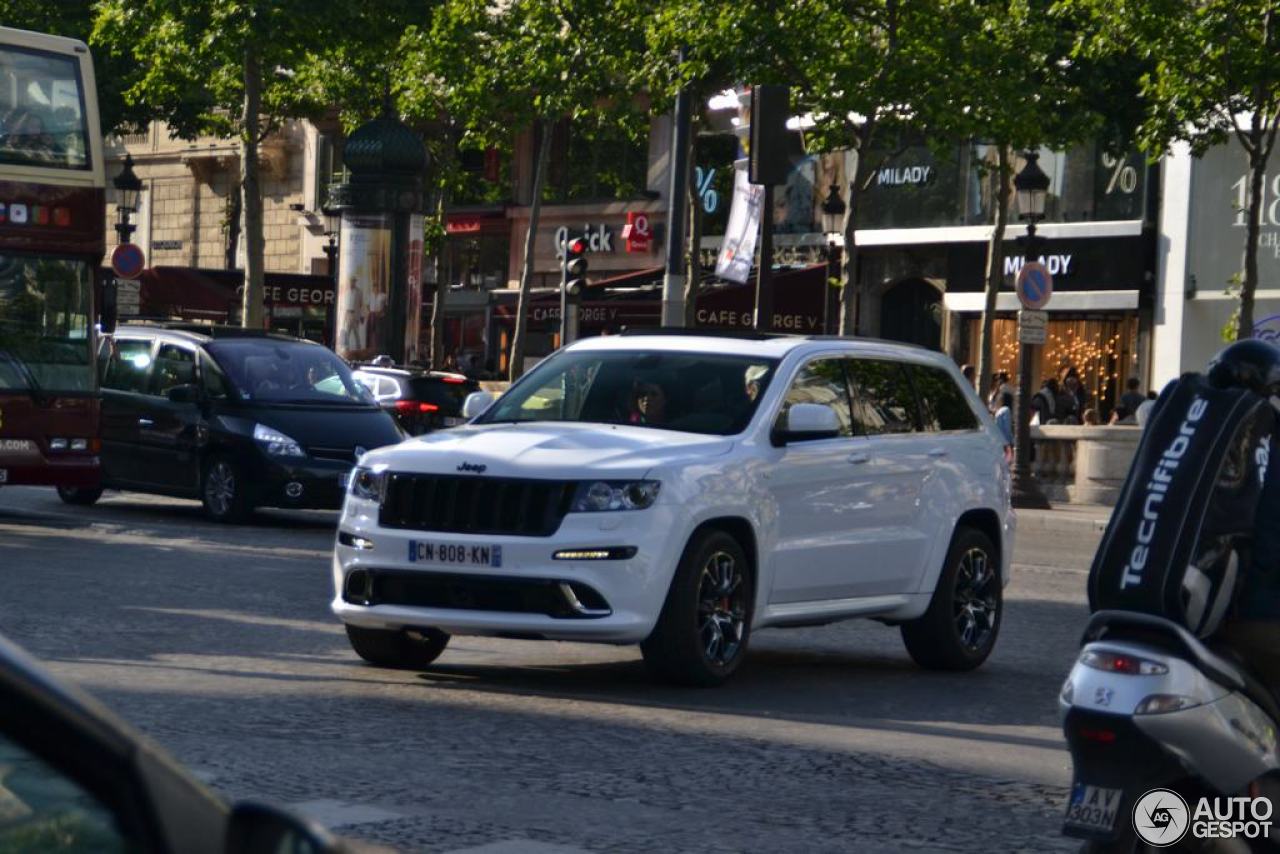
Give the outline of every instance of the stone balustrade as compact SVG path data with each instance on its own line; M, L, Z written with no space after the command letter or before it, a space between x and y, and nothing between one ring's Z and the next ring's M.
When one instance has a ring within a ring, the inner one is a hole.
M1127 425L1102 426L1045 425L1031 428L1033 454L1032 469L1043 492L1052 503L1070 503L1115 505L1142 434L1141 428Z

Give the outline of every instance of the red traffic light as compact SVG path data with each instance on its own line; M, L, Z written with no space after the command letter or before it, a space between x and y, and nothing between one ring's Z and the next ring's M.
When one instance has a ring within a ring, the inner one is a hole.
M569 255L582 255L588 250L588 242L583 237L578 237L568 241L566 245L566 253Z

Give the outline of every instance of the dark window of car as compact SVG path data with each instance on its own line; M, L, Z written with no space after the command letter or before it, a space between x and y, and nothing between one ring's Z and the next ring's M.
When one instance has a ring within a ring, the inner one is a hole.
M175 387L196 384L195 354L193 350L173 344L160 344L151 373L150 394L157 396L166 396L169 390Z
M921 365L911 365L911 372L920 401L924 429L928 431L953 431L978 429L979 423L963 392L949 373L940 368Z
M0 735L0 851L70 851L119 852L143 850L136 840L129 840L121 830L113 812L77 783L24 748Z
M779 415L778 427L785 427L787 416L791 406L798 403L807 403L827 406L837 415L840 436L852 436L851 405L842 359L828 358L811 361L802 367L788 390Z
M102 384L106 388L121 391L139 393L146 393L152 360L151 353L153 343L149 340L127 339L116 339L114 348L108 360Z
M295 340L266 338L234 338L211 342L207 348L244 400L299 404L371 405L373 400L368 390L354 380L348 366L331 351L320 345Z
M231 391L231 386L225 374L211 357L202 353L200 357L200 382L205 396L212 400L223 400L229 398Z
M478 384L471 381L456 382L434 377L424 377L411 380L414 399L435 405L445 415L460 415L465 398L473 391L478 390Z
M854 423L858 432L870 435L913 432L918 429L918 411L917 402L904 365L895 361L872 359L849 359L846 365L853 392Z

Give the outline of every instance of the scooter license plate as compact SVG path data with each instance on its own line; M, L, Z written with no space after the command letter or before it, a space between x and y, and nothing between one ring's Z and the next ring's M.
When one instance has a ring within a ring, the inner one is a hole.
M1106 788L1080 783L1074 783L1063 822L1074 829L1094 831L1109 831L1114 828L1122 799L1123 789Z

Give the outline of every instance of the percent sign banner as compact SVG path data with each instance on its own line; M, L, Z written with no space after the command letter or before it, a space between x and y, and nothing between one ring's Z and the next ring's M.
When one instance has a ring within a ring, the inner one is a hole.
M1131 194L1137 189L1138 177L1137 169L1131 164L1109 153L1102 153L1101 162L1108 174L1107 183L1105 193L1109 195L1118 189L1125 194Z
M712 215L718 208L719 194L712 186L716 171L714 168L695 167L695 182L697 194L701 200L704 212Z

